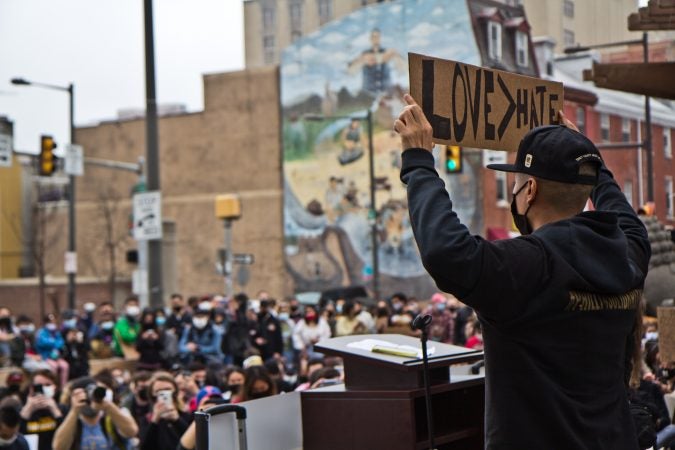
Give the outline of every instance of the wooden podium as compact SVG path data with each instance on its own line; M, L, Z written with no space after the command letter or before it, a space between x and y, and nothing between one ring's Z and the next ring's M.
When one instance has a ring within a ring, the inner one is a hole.
M423 450L429 448L423 378L423 364L421 359L388 355L350 346L368 339L421 348L419 339L400 335L353 335L325 340L315 346L316 351L343 358L346 384L301 392L303 450ZM430 341L429 348L434 348L434 353L429 356L435 445L438 450L478 450L483 448L484 420L484 377L477 376L450 376L450 365L483 359L483 352Z

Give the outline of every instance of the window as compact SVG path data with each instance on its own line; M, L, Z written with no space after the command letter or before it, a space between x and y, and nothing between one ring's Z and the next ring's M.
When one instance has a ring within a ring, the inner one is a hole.
M275 58L275 40L274 36L266 36L263 38L264 56L264 60L266 64L270 64L274 62Z
M289 10L291 30L292 34L296 32L301 32L302 28L302 0L295 0L289 3Z
M602 140L606 142L610 140L610 126L609 115L605 113L602 113L600 119L601 132L601 136Z
M524 67L528 67L528 35L525 33L517 30L516 35L516 62L518 66Z
M263 26L267 32L272 31L275 25L275 10L273 6L264 6L262 11L263 15Z
M496 194L497 206L504 206L504 207L509 205L507 179L507 173L500 171L495 171L496 185Z
M672 148L670 136L671 136L671 129L669 128L665 128L664 126L663 133L663 142L664 154L665 158L670 159L672 159Z
M586 134L586 115L585 108L583 107L578 107L576 111L576 125L579 130L582 134Z
M320 25L322 25L328 22L332 19L333 15L333 0L318 0L318 9Z
M570 18L574 18L574 2L571 0L564 0L563 8L564 10L564 16Z
M575 45L575 35L573 31L565 29L564 32L564 43L565 47L570 47Z
M623 188L623 192L626 198L627 202L631 205L633 204L633 184L632 180L625 180Z
M665 191L666 209L668 218L672 219L674 215L673 200L673 178L669 176L665 178Z
M489 58L495 60L501 60L502 54L502 43L501 38L502 28L500 23L491 21L488 24L488 50Z
M629 142L630 138L630 132L631 126L630 119L624 118L622 120L622 142Z

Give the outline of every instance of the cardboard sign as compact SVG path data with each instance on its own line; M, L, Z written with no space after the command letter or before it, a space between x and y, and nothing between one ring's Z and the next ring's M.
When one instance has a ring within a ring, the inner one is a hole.
M659 348L660 358L663 363L671 363L675 362L675 307L657 307L658 326Z
M434 142L440 144L511 151L516 151L523 136L533 127L559 123L558 110L563 109L563 85L559 83L497 70L417 54L409 53L410 93L421 107L434 130Z

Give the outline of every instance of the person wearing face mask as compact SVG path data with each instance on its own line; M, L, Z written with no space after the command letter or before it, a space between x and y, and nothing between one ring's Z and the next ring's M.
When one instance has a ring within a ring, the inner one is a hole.
M331 337L331 332L328 323L322 318L319 315L316 308L310 305L305 305L304 318L295 325L292 336L294 348L299 354L299 360L307 360L312 358L317 355L313 350L313 345L323 339L327 339Z
M64 335L65 343L63 352L64 358L69 365L69 379L78 378L89 374L89 356L90 346L89 341L85 334L83 326L78 321L78 317L71 313L64 316L62 327L62 334Z
M36 328L32 320L28 316L22 315L16 319L16 327L18 332L11 344L11 359L14 366L21 367L29 373L39 370L50 369L50 366L42 358L35 348L35 334Z
M150 399L147 387L152 375L150 372L144 371L137 371L133 376L130 383L128 394L122 399L121 404L125 409L129 411L134 419L138 421L150 411Z
M170 299L171 309L171 313L167 319L166 326L167 330L173 330L176 336L181 336L184 328L190 325L192 318L187 310L183 296L179 293L172 294Z
M164 349L164 342L163 333L157 328L155 312L148 308L143 311L140 322L141 328L139 336L136 343L136 347L140 355L137 366L140 370L152 371L157 370L163 366L164 362L162 358L162 352Z
M114 355L113 350L113 342L115 322L115 316L112 304L108 302L104 302L99 307L99 320L91 326L87 335L89 339L91 348L92 356L98 359L110 358Z
M100 450L126 450L129 446L129 440L138 434L138 426L129 413L122 410L115 404L112 391L109 387L89 377L83 377L73 381L72 385L71 402L70 410L57 430L53 439L53 450L95 449Z
M151 411L139 421L140 450L174 449L178 446L181 436L187 429L190 423L190 414L182 412L183 406L178 396L178 390L176 382L171 374L164 372L156 372L149 382L148 389L151 401Z
M193 361L200 360L206 363L211 362L218 363L222 363L221 342L222 337L217 328L213 327L210 318L210 309L204 304L200 304L192 319L192 324L184 329L179 345L180 357L184 364L188 364Z
M559 112L561 125L540 126L526 133L519 145L514 164L489 164L489 169L515 173L511 211L521 237L491 242L471 235L456 214L444 182L435 171L432 130L423 110L406 94L407 105L395 123L403 147L401 179L406 185L411 224L424 266L439 287L475 309L481 325L485 356L485 445L487 449L571 448L636 449L637 440L626 394L634 360L639 362L639 348L632 337L651 252L647 231L608 170L597 148ZM596 210L583 211L590 197Z
M276 385L270 376L267 370L264 366L252 366L245 370L245 382L243 388L243 392L242 401L248 401L271 396L277 394L277 390Z
M451 343L454 331L454 323L452 315L447 309L447 298L441 293L435 293L431 298L430 305L425 312L432 315L432 322L429 331L429 339L434 341L446 343Z
M59 376L60 385L64 386L68 380L69 372L69 365L62 356L65 344L62 334L58 329L57 320L55 315L50 313L44 319L44 327L38 330L35 343L35 348L44 361L48 363L52 371Z
M20 430L23 435L36 434L38 437L38 450L51 450L53 437L63 417L63 413L55 401L57 390L56 379L53 373L49 371L43 370L34 373L31 377L31 383L29 387L26 402L20 412L22 420Z
M3 403L0 407L0 450L30 450L27 441L19 431L21 418L15 406Z
M137 296L131 296L125 301L124 310L124 314L119 318L115 324L113 332L113 348L116 355L122 356L126 359L138 359L138 353L135 348L140 329L139 316L141 312Z
M173 329L167 328L167 318L163 308L157 308L155 311L155 327L162 343L162 349L160 353L161 362L164 369L170 368L174 364L179 363L177 356L178 356L178 339L181 338L174 333Z

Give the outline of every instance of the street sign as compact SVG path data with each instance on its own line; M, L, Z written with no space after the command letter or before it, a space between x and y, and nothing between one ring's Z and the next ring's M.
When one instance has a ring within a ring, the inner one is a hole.
M0 134L0 167L12 167L12 137L8 135Z
M250 265L254 263L254 255L252 254L234 254L233 256L233 260L234 264L246 265Z
M134 238L137 240L147 240L162 239L162 234L161 197L161 193L156 191L133 194L133 201Z
M507 155L505 152L492 150L483 150L483 164L485 167L490 164L507 164Z
M77 274L77 253L73 252L67 251L64 256L64 272L70 274Z
M84 160L83 147L79 145L73 144L67 144L65 150L65 159L64 172L69 175L78 176L82 176L84 173Z
M132 272L132 293L139 295L144 295L148 294L147 290L148 282L148 274L146 270L137 269Z

